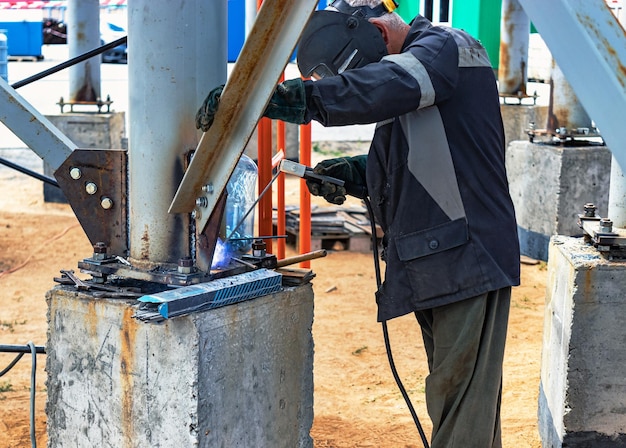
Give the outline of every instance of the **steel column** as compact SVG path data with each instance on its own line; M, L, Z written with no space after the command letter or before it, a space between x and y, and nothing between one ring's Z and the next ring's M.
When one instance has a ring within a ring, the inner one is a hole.
M623 117L626 116L626 36L624 30L603 0L519 0L524 9L550 49L553 56L588 113L595 122L608 146L613 152L614 160L622 167L626 167L626 128ZM625 223L614 223L623 228ZM610 210L610 216L618 213ZM612 183L620 180L612 178Z
M68 5L68 48L70 58L78 56L100 46L99 0L69 0ZM70 101L83 101L94 102L101 98L100 56L97 56L69 68L69 78L70 90L69 95Z
M177 262L179 258L189 255L189 236L188 215L168 215L167 209L183 176L186 154L197 146L199 135L195 128L195 113L208 92L214 87L226 81L227 67L227 0L176 2L165 0L133 0L128 7L129 33L129 162L129 213L131 258L155 263Z
M520 4L518 0L502 0L501 36L498 78L500 94L509 95L519 95L526 96L530 21Z

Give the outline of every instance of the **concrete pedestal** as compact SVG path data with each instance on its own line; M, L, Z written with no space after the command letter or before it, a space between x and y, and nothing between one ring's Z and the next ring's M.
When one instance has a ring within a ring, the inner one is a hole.
M626 314L626 261L607 261L592 247L585 244L581 238L558 236L552 238L550 246L539 403L539 430L544 448L607 448L626 447L626 351L623 346L626 339L626 326L623 319Z
M552 235L580 235L581 231L577 223L577 215L582 213L585 203L592 202L598 209L597 213L601 216L607 216L611 165L611 153L607 147L573 147L541 145L523 141L513 141L506 150L506 161L510 192L516 211L521 253L536 259L547 260L549 240Z
M124 148L125 132L125 112L112 112L110 113L70 113L46 116L59 130L82 149L92 148L105 149L117 149ZM53 186L44 183L44 202L67 203L67 199L61 190ZM44 162L44 174L53 177L54 171Z
M98 299L69 287L56 287L47 293L49 330L47 348L48 396L47 407L48 447L243 447L313 447L309 433L313 419L313 344L311 331L313 318L313 292L310 284L233 305L173 319L159 325L140 322L132 318L136 300Z
M532 122L536 129L542 129L546 126L548 113L548 106L509 104L502 104L500 108L503 120L505 135L505 145L506 149L512 141L528 141L528 132Z

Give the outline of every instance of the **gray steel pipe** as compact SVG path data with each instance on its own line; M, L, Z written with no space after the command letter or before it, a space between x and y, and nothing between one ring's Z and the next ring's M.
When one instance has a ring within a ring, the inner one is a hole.
M129 239L130 255L133 260L157 264L177 262L179 258L190 255L189 217L185 214L168 214L168 208L183 176L185 153L197 146L201 134L195 129L195 113L210 90L219 84L225 83L227 74L227 0L174 2L167 0L133 0L128 7L129 34L128 39L129 63Z
M70 58L76 57L100 46L100 39L99 0L69 0L68 5L68 48ZM100 55L69 67L69 95L70 101L87 101L94 102L101 97Z
M529 19L518 0L502 0L501 39L500 47L498 76L500 93L508 95L526 95L530 23Z

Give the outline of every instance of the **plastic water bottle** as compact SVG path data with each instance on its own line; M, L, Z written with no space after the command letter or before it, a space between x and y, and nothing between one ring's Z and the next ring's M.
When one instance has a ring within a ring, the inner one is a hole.
M8 82L8 38L6 34L6 30L0 30L0 77Z
M258 173L258 168L252 159L243 153L230 179L227 184L227 191L228 195L226 203L225 214L225 223L226 237L229 238L228 243L228 250L232 253L244 254L250 251L252 245L254 232L254 220L255 214L253 210L243 219L247 212L252 208L255 201L255 196Z

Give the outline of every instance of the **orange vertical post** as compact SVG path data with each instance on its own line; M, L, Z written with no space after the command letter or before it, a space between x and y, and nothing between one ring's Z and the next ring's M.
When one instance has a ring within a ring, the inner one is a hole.
M285 197L285 174L280 172L277 182L277 229L276 234L281 236L286 234ZM285 123L282 121L277 121L277 153L283 151L286 155L286 142ZM277 250L276 254L278 259L284 259L286 250L286 241L282 238L276 239L277 246ZM284 72L279 81L284 81Z
M306 253L311 251L311 197L304 179L300 179L300 208L299 243L300 253ZM309 166L311 165L311 125L309 124L300 126L300 163ZM310 261L304 261L298 265L303 268L310 268Z
M261 192L270 184L272 176L272 165L271 161L272 155L272 121L267 118L262 118L259 122L257 127L258 145L257 161L258 163L258 191ZM273 235L272 214L272 191L270 187L265 195L259 200L258 207L258 230L259 236L266 236ZM271 239L265 240L268 254L273 252ZM262 0L257 0L257 7L260 8L262 4Z
M259 121L257 130L258 136L258 191L261 192L270 184L272 176L272 165L271 161L272 155L272 137L271 120L267 118L263 118ZM265 195L259 200L258 205L259 218L258 221L258 234L261 236L269 236L273 234L272 215L272 190L271 185ZM272 253L272 239L265 240L268 253Z

